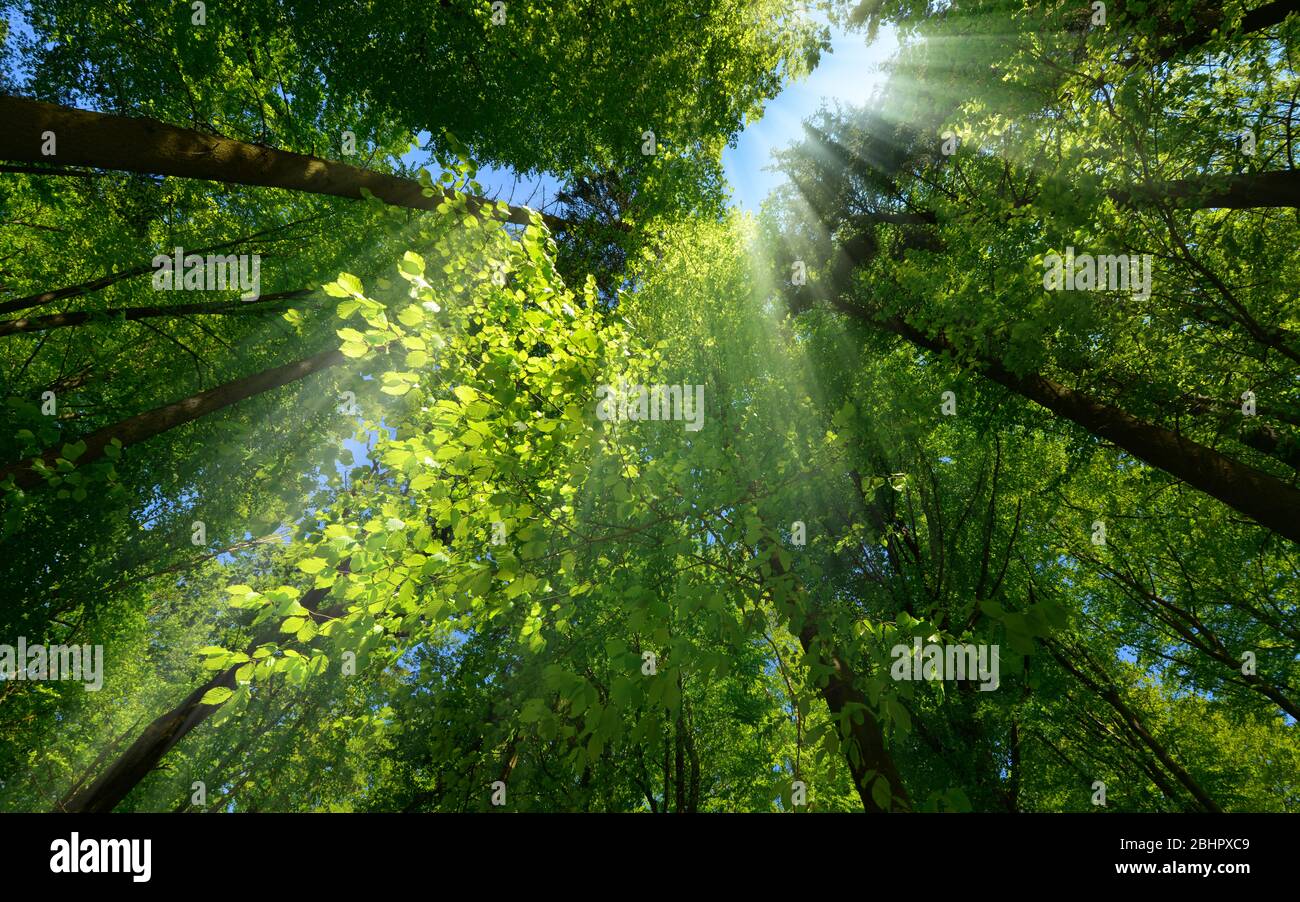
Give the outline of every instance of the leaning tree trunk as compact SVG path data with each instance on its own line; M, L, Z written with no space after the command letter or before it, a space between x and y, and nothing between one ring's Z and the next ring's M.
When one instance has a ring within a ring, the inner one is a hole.
M221 704L202 704L201 700L208 691L218 688L235 688L237 671L242 664L237 664L217 673L190 693L180 703L151 722L131 746L116 759L88 786L77 792L60 807L66 812L110 813L148 774L177 743L219 710ZM328 595L332 587L312 588L304 594L301 603L317 619L324 620L342 612L342 604L338 604L323 612L318 611L319 605ZM246 651L249 655L261 644L274 638L275 630L267 629L251 642ZM338 564L339 572L347 572L350 561L348 557Z
M1190 21L1193 27L1180 37L1161 48L1147 60L1136 55L1121 61L1121 68L1129 68L1145 62L1162 63L1201 47L1221 33L1226 23L1221 3L1208 2L1199 7L1186 10L1182 15ZM1300 3L1295 0L1274 0L1243 14L1237 30L1237 36L1246 36L1269 28L1281 22L1288 16L1300 10ZM1124 17L1114 24L1123 27L1135 24Z
M0 96L0 159L44 164L75 165L291 190L356 199L364 197L364 190L388 204L417 209L434 209L450 196L449 190L435 186L429 197L419 182L324 159L176 127L151 118L114 116L10 96ZM555 230L568 225L564 220L538 213L524 207L502 205L486 198L467 197L468 212L526 225L538 214ZM48 157L42 152L46 133L53 132L56 152Z
M180 740L214 713L220 706L201 703L201 699L210 690L223 687L234 689L236 667L232 666L218 673L190 693L180 704L151 722L133 744L115 760L96 780L65 803L62 809L68 812L89 813L110 813L131 790L153 770L164 755Z
M982 356L976 358L985 376L1107 440L1150 465L1169 473L1289 540L1300 543L1300 490L1280 479L1154 423L1144 421L1123 410L1036 373L1017 375L1005 367L999 360ZM958 353L946 338L927 335L895 317L880 325L919 346L937 352Z
M120 282L157 271L151 262L127 268L81 283L0 302L0 313L10 313L48 304L57 300L86 295ZM190 250L190 254L205 254L238 246L283 230L318 219L321 215L316 215L217 244Z
M1037 373L1016 374L994 355L975 353L972 358L984 376L1109 441L1135 457L1183 481L1291 541L1300 543L1300 490L1271 475L1159 425L1145 421L1117 407ZM861 262L860 239L852 239L841 245L827 292L828 300L845 315L901 336L919 348L963 358L945 335L925 332L897 316L881 316L848 300L853 270Z
M0 320L0 337L77 326L96 320L139 321L154 318L169 318L210 315L221 316L235 316L281 312L286 308L267 303L300 298L310 294L307 289L263 295L254 302L243 301L189 304L165 306L150 306L66 312L5 320Z
M79 466L101 459L114 439L126 448L237 402L298 380L312 373L337 365L347 359L338 349L330 350L281 366L268 369L122 420L83 437L85 449L75 462ZM33 465L40 460L53 470L55 461L63 455L61 442L34 458L10 464L0 469L0 483L4 483L12 474L17 488L29 489L40 485L45 478Z

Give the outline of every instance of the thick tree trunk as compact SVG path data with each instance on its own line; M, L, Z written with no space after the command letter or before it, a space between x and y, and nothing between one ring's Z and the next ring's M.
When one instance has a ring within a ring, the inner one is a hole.
M1146 421L1036 373L1016 375L992 357L977 356L985 376L1109 441L1138 458L1182 480L1282 536L1300 544L1300 489L1163 427ZM926 335L898 318L876 323L920 347L939 352L958 353L946 338ZM861 318L868 318L866 312L842 303L839 308Z
M1004 366L1001 360L987 354L973 354L973 358L985 376L1112 443L1145 462L1180 479L1288 539L1300 544L1300 490L1276 477L1234 459L1161 426L1140 419L1120 409L1037 373L1018 375ZM875 240L868 232L842 242L837 254L825 296L842 313L878 329L894 332L919 348L963 357L944 334L931 335L897 316L882 317L849 301L853 270L865 261ZM1300 180L1292 179L1295 202L1300 203Z
M845 756L864 810L869 813L908 811L912 806L910 797L891 754L885 744L883 732L865 696L854 684L854 673L847 663L825 642L820 641L816 616L793 601L780 602L776 583L788 579L788 599L807 597L793 575L787 571L775 551L767 557L773 582L769 587L778 608L787 607L795 628L800 642L806 654L816 654L821 663L833 668L820 692L838 729L841 711L850 704L862 720L850 716L848 739L857 745L857 758L846 752ZM868 776L871 771L888 781L890 791L889 804L882 806L875 800L871 786L877 776Z
M1177 40L1163 47L1154 57L1154 62L1164 62L1191 51L1207 43L1222 30L1224 23L1222 2L1208 2L1192 9L1180 11L1180 15L1192 21L1194 27ZM1274 0L1248 12L1243 16L1237 35L1245 36L1269 28L1281 22L1289 15L1300 10L1300 2L1296 0ZM1133 24L1125 14L1125 9L1122 5L1118 11L1120 17L1117 23L1122 27ZM1123 61L1122 66L1129 67L1141 63L1143 59L1132 57Z
M1279 207L1289 208L1300 207L1300 170L1283 170L1235 175L1213 176L1132 186L1111 191L1110 195L1117 203L1133 206L1156 202L1164 202L1178 208L1197 209L1245 209Z
M133 744L88 787L74 795L64 806L65 812L104 813L111 812L133 788L153 770L164 755L180 740L219 709L219 705L204 705L199 702L208 690L223 687L234 689L236 667L230 667L216 674L191 692L180 704L151 722Z
M109 115L10 96L0 96L0 159L31 163L76 165L291 190L358 199L364 189L388 204L417 209L433 209L448 197L446 189L435 187L428 198L419 182L314 157L176 127L153 119ZM507 206L504 214L498 214L496 201L469 196L468 209L472 214L492 216L525 226L535 213L527 208ZM45 132L54 132L57 152L49 157L42 153ZM554 230L566 225L564 219L542 216Z
M883 733L864 694L853 685L854 673L837 654L823 650L822 657L834 670L821 692L830 712L832 721L838 722L841 712L847 703L859 706L862 722L850 721L850 738L857 746L859 754L856 764L852 756L845 756L865 812L876 813L907 811L911 809L911 801L902 778L890 753L885 745ZM888 806L878 805L871 791L871 784L877 778L867 776L871 770L888 781L891 797ZM814 619L808 617L799 633L800 642L806 653L813 650L818 634Z
M1143 461L1174 476L1290 540L1300 543L1300 489L1163 427L1141 419L1037 373L1019 375L1006 368L1000 360L984 353L971 356L986 377L1109 441ZM831 304L847 316L901 336L919 348L963 357L945 336L926 334L901 318L878 316L846 299L854 268L861 263L867 237L848 240L841 246L826 295Z
M298 380L310 374L344 362L347 358L335 348L282 366L271 368L125 419L83 437L86 448L75 464L81 466L102 458L113 439L117 439L123 448L142 442L164 432L251 397ZM12 475L18 488L30 489L41 484L45 478L32 466L39 459L53 470L55 460L63 455L61 442L35 458L11 464L0 470L0 484Z
M62 807L67 812L110 813L158 764L166 753L187 735L220 709L220 705L201 704L201 699L210 690L223 687L234 689L236 685L236 672L241 665L232 666L215 674L183 699L180 703L151 722L132 745L121 755L89 786L73 795ZM301 604L320 620L342 613L342 605L336 605L324 613L317 610L333 587L311 589L303 595ZM276 637L275 629L262 630L245 651L250 655L261 644ZM346 559L337 566L341 572L347 572L351 559Z

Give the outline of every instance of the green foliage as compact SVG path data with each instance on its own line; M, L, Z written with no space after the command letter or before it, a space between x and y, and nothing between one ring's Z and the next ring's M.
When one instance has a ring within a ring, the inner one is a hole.
M162 715L192 701L203 720L113 804L128 811L495 811L492 783L508 783L507 811L1092 811L1092 781L1105 781L1111 810L1296 810L1300 806L1295 544L987 377L990 366L1044 377L1293 484L1296 441L1294 209L1204 209L1166 186L1183 179L1284 169L1289 164L1295 21L1244 34L1239 5L1228 4L1212 37L1174 4L1111 3L1114 28L1090 29L1070 4L831 4L833 18L872 30L888 22L910 37L879 106L821 112L781 161L792 181L757 218L724 210L720 151L788 76L813 66L825 37L782 3L546 5L512 1L498 26L488 4L233 3L196 28L183 4L6 4L34 30L5 44L18 89L46 99L130 112L333 159L343 129L358 135L359 165L398 172L411 134L426 129L448 199L431 211L95 171L7 173L1 187L4 318L90 313L75 324L0 332L5 462L47 452L35 486L0 481L0 640L103 645L103 690L64 681L0 681L0 808L65 808ZM129 318L120 311L213 300L207 293L160 300L147 279L153 254L233 242L266 258L262 300L212 314ZM558 176L574 225L507 225L470 212L478 163ZM1042 258L1068 247L1156 255L1152 295L1043 291ZM135 417L324 353L331 365L137 442ZM1000 649L995 687L978 677L897 679L897 658L917 643ZM619 419L599 402L618 386L678 387L660 416ZM1227 136L1255 127L1259 153L1242 159ZM1257 393L1261 416L1243 422L1238 397ZM943 335L942 353L898 338ZM642 155L642 129L655 131L659 153ZM93 462L97 432L114 436Z

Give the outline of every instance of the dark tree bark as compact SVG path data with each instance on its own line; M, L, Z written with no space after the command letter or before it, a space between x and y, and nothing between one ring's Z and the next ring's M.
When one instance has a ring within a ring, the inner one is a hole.
M1178 208L1195 209L1218 209L1289 208L1300 207L1300 170L1284 170L1234 175L1212 176L1131 186L1110 191L1110 196L1118 203L1128 206L1139 206L1147 203L1164 202Z
M1300 490L1276 477L1234 459L1164 427L1150 423L1038 373L1015 374L995 356L984 352L963 356L944 334L928 334L898 316L880 316L847 300L853 268L861 262L862 240L852 239L842 244L827 293L829 302L847 316L901 336L919 348L975 362L984 376L1112 443L1145 462L1181 480L1288 539L1300 543Z
M1192 28L1184 33L1182 37L1164 46L1154 55L1153 62L1165 62L1196 49L1212 40L1216 31L1221 31L1224 25L1222 4L1218 2L1208 2L1192 10L1190 17ZM1243 16L1238 34L1243 36L1264 30L1282 22L1289 15L1300 10L1300 0L1275 0L1248 12ZM1142 63L1142 59L1135 56L1122 61L1126 68ZM1125 17L1122 5L1118 11L1122 22Z
M223 687L234 689L239 664L222 670L196 688L177 705L153 720L130 747L117 758L92 784L77 792L63 804L63 810L70 812L95 813L110 813L158 764L166 753L219 709L221 705L201 704L201 699L210 690ZM322 621L343 612L343 604L337 604L323 612L318 609L333 587L312 588L304 594L301 603L317 619ZM262 629L245 651L250 655L260 645L276 636L276 625ZM348 572L350 559L344 559L337 567L342 574Z
M336 348L285 365L268 369L122 420L81 438L87 447L76 463L79 467L95 461L105 456L105 450L115 438L126 448L248 398L293 382L313 373L336 365L348 359ZM64 442L60 442L37 457L7 465L0 472L0 484L13 475L16 487L28 489L41 485L45 478L33 466L39 459L53 469L55 460L61 457Z
M1300 543L1300 490L1282 480L1156 424L1150 423L1037 373L1017 375L989 356L977 356L983 375L1109 441L1143 461L1187 483L1289 540ZM879 324L920 347L940 353L957 351L945 337L929 336L895 317ZM840 309L854 309L844 304Z
M355 199L363 198L363 188L386 203L416 209L433 209L448 197L447 190L436 186L428 198L419 182L314 157L176 127L154 119L109 115L10 96L0 96L0 159L28 163L74 165L283 189ZM509 206L500 214L495 201L469 196L467 207L472 214L496 217L525 226L535 214L526 208ZM56 135L56 155L42 155L43 133L49 131ZM565 225L565 220L543 215L543 219L556 231Z
M862 723L851 722L850 736L859 749L860 756L856 764L851 757L846 756L854 782L865 811L875 813L907 811L911 809L911 802L906 787L893 759L884 742L883 733L863 693L853 685L854 673L836 653L827 654L823 648L822 657L835 670L821 691L833 721L837 721L846 704L861 705ZM878 805L872 794L870 784L875 778L868 780L866 773L872 769L889 781L891 799L887 806ZM799 633L800 644L806 652L811 651L818 634L815 621L808 618Z
M684 716L680 707L674 725L674 748L675 756L674 761L675 789L674 812L679 814L686 810L687 804L685 749L685 735Z
M772 581L769 585L778 608L787 610L805 653L816 655L820 663L832 669L820 691L834 722L838 724L841 710L851 704L861 719L851 717L849 738L859 749L856 759L846 752L845 756L864 810L869 813L908 811L912 806L909 794L892 756L885 744L884 734L865 696L854 684L855 675L852 669L827 643L820 640L817 621L813 612L805 611L788 599L804 594L793 575L782 564L775 550L768 557ZM889 803L883 806L876 801L870 787L876 776L867 777L871 770L888 781L891 795ZM784 581L788 591L783 604L776 589Z
M686 749L690 767L688 803L686 810L690 813L697 813L699 809L701 782L701 773L699 753L694 740L693 722L683 689L682 693L683 705L687 709L686 728Z

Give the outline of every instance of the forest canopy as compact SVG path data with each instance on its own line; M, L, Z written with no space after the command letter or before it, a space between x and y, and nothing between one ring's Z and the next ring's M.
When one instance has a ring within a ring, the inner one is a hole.
M0 810L91 812L1300 811L1300 248L1296 50L1300 5L1284 0L1079 3L737 0L714 3L238 0L2 1L0 175ZM897 37L881 86L864 105L821 104L773 160L782 181L757 211L734 204L722 158L788 87L816 71L842 33L861 43ZM553 189L522 200L501 189L502 176Z

